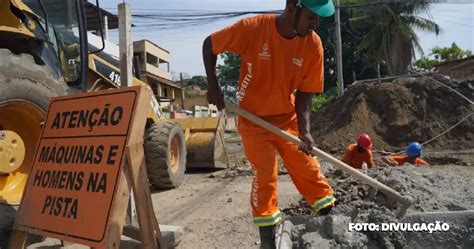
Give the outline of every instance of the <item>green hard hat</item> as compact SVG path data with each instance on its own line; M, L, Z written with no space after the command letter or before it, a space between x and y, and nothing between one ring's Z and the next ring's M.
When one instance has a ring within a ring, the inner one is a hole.
M335 7L332 0L299 0L299 2L309 10L315 14L322 17L327 17L333 15L335 11Z

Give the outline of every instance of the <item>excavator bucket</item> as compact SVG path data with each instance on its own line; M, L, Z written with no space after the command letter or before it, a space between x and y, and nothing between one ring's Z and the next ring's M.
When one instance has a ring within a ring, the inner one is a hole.
M173 119L173 121L179 123L185 132L185 137L187 152L187 168L226 168L227 166L228 160L224 144L224 119L221 115L217 117L201 117L195 118Z

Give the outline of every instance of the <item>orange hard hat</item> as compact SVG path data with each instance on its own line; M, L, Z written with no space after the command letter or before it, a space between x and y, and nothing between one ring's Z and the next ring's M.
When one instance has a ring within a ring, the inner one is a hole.
M357 143L361 146L366 149L372 149L372 142L370 136L369 136L366 134L360 134L357 138Z

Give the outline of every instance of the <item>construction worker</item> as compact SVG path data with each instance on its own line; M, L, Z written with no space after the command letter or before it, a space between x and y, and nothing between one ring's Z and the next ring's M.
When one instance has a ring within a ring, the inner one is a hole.
M287 0L284 12L280 15L260 15L243 19L234 24L212 34L205 39L203 46L203 56L208 82L207 98L209 103L214 104L220 109L225 107L224 98L217 81L215 70L217 55L225 51L230 51L241 55L240 77L237 96L240 107L265 120L285 131L300 138L307 146L301 148L239 116L238 129L242 137L245 153L252 166L255 177L253 181L250 199L254 222L259 228L262 248L274 248L274 227L281 219L281 214L277 206L277 185L278 173L276 151L280 154L295 185L314 211L326 215L334 205L335 201L332 189L320 171L319 164L311 154L310 148L316 144L310 133L310 106L313 94L323 91L324 80L323 59L323 48L320 38L314 31L319 24L319 17L331 16L334 12L334 6L331 0Z
M365 163L369 169L373 166L373 161L371 149L372 149L372 142L370 137L366 134L360 134L357 138L357 143L350 144L347 149L342 160L347 164L353 167L353 168L362 169L362 165Z
M429 166L431 165L424 160L420 158L422 149L422 145L420 143L416 142L411 142L407 147L405 151L406 155L404 156L391 156L386 158L385 161L390 164L394 166L401 166L405 164L406 163L408 163L419 166Z

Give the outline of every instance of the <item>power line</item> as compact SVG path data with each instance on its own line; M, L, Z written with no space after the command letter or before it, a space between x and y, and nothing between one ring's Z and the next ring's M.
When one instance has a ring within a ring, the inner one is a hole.
M474 14L474 8L473 10L465 9L431 9L432 12L438 12L451 13L455 14L456 13L463 13Z
M159 30L169 30L178 28L193 27L209 24L213 22L225 19L229 19L254 14L260 14L281 13L283 10L253 11L223 11L201 10L179 9L168 9L152 8L150 9L141 8L133 10L139 10L132 14L132 16L135 20L138 29L152 27ZM340 8L355 8L374 5L389 4L410 4L410 2L406 0L391 0L389 1L374 2L361 4L339 5ZM447 20L453 23L467 27L472 27L470 24L463 24ZM431 1L422 1L416 3L434 3ZM433 19L432 14L430 19Z
M380 0L382 1L357 4L347 4L334 6L337 8L355 8L371 6L377 5L390 4L440 4L474 4L471 2L445 2L447 3L441 2L437 2L436 0L428 1L419 1L415 2L408 0Z
M474 28L474 26L469 24L461 23L447 19L444 19L447 17L442 18L444 17L439 18L441 17L437 17L439 19L443 21L449 22L455 24L459 25L466 28ZM434 18L436 19L436 17Z
M278 10L272 10L268 11L251 11L219 12L201 12L171 13L167 12L131 14L137 21L135 24L138 26L135 28L150 27L154 27L159 30L167 30L187 27L191 27L208 24L217 21L225 19L229 19L248 15L257 14L263 14L278 13Z
M379 0L381 1L356 4L346 4L334 6L337 8L349 8L364 7L373 5L392 4L415 4L422 3L426 4L447 5L453 4L456 5L474 5L474 2L470 1L452 1L440 2L437 0L430 0L413 2L412 0ZM228 12L228 10L216 10L194 9L178 9L156 8L133 8L133 11L141 10L150 11L155 11L178 12L193 12L214 13L221 13ZM116 12L116 7L102 7L106 10L112 12ZM281 12L284 10L275 10L272 12ZM255 12L254 10L249 12ZM243 10L239 12L244 12Z
M459 20L464 20L468 19L469 20L473 20L474 18L474 16L457 16L447 15L443 13L443 14L440 15L440 14L433 15L433 17L442 17L451 18Z

